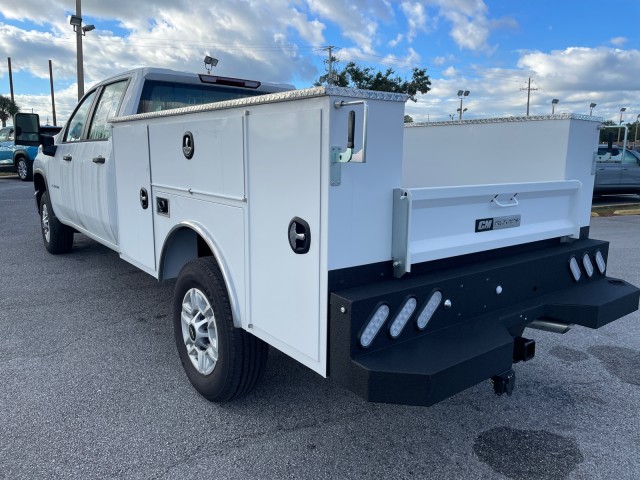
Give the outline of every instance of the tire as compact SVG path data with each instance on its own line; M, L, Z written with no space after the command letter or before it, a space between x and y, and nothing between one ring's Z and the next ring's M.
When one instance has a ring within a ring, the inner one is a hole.
M16 169L20 180L25 181L31 181L33 178L33 173L32 169L33 169L32 163L24 156L20 156L17 160L16 165Z
M45 247L50 254L60 254L67 253L72 249L74 231L73 229L61 223L56 217L52 207L48 193L45 191L42 195L40 202L40 218L41 232Z
M204 257L190 261L184 266L179 275L175 287L173 308L174 334L179 356L188 378L196 390L209 401L221 403L236 399L252 391L264 373L268 354L268 345L261 340L239 328L234 327L230 303L224 279L215 259L211 257Z

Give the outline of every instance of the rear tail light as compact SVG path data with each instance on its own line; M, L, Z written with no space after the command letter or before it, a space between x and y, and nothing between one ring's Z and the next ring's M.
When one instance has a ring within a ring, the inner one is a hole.
M588 277L590 278L593 276L594 272L594 267L590 257L586 252L583 256L582 263L583 261L583 266Z
M417 301L415 297L410 297L405 303L400 311L394 320L390 328L390 334L392 338L396 338L399 336L409 319L412 315L417 305Z
M370 345L382 326L388 318L389 312L389 305L383 304L377 308L377 309L367 324L360 338L360 343L363 347L367 347Z
M600 250L598 250L595 255L595 259L597 267L601 274L604 274L606 270L606 263L602 254Z
M581 271L577 260L576 257L572 256L569 263L570 270L572 274L575 281L577 282L580 280L581 276Z
M421 330L425 328L439 306L442 300L442 293L438 290L433 293L425 306L418 317L417 322L417 327Z

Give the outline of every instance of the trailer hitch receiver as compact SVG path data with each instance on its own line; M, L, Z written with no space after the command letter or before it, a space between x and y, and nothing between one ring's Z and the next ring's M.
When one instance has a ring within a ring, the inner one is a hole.
M498 396L500 396L505 393L510 397L512 393L515 385L515 372L513 369L509 369L509 370L499 375L497 375L491 378L491 382L493 386L495 394Z

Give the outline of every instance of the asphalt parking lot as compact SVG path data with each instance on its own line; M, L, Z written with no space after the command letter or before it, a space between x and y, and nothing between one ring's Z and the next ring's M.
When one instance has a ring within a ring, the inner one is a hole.
M640 479L640 316L637 312L596 331L577 327L564 335L528 330L526 335L537 340L536 359L516 365L517 383L512 397L496 397L487 381L430 408L369 404L272 349L264 379L253 394L233 404L217 405L207 402L192 389L177 358L169 315L173 283L162 284L120 259L116 253L78 234L71 254L52 257L42 245L32 186L13 178L0 178L0 455L0 478L17 479L52 478L250 478L623 479ZM592 218L591 237L612 241L608 273L640 286L640 215Z

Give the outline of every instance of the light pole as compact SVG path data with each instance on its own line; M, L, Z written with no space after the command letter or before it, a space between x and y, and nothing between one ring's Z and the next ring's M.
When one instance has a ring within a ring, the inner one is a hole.
M623 113L626 111L626 107L622 107L620 110L620 116L619 125L622 125L623 119ZM620 133L621 129L619 127L618 132L618 136L617 143L621 142L620 141Z
M468 96L471 92L467 90L459 90L457 94L457 95L460 99L460 106L457 110L459 114L459 120L461 120L463 111L466 111L462 109L463 102L463 98Z
M552 105L552 116L555 112L555 104L556 106L559 102L559 99L552 99L551 103Z
M76 14L70 16L70 23L73 27L74 32L76 33L77 49L77 72L78 94L78 100L80 100L84 94L84 84L83 59L82 38L87 32L95 29L94 24L82 26L81 5L81 0L76 0Z
M590 116L592 116L593 109L595 108L597 104L595 103L590 103Z
M462 113L466 112L468 109L469 108L465 108L461 111L460 112L460 108L458 108L457 111L459 114L460 121L462 118Z

